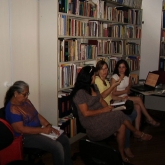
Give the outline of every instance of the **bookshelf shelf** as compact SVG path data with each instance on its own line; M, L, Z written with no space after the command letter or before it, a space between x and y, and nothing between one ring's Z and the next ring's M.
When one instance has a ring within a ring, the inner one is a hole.
M136 43L140 45L141 39L141 19L142 15L141 4L142 0L129 0L125 1L121 0L112 1L108 0L95 0L81 1L75 4L74 3L80 0L75 0L71 1L67 0L63 1L51 0L39 0L39 24L40 30L39 35L40 69L40 82L41 96L40 100L41 104L41 112L52 124L57 125L59 117L59 112L62 106L70 112L70 106L68 102L68 92L65 91L73 87L77 73L83 65L95 65L98 59L106 60L109 65L111 74L117 60L123 58L129 61L130 66L134 66L133 71L138 71L139 53L134 53L126 54L126 44L130 42ZM82 10L82 4L91 8L91 12L85 8ZM60 93L61 100L61 104L58 97ZM69 115L64 113L63 112L62 116ZM76 6L77 4L81 4L80 6ZM70 128L67 128L67 133ZM70 9L66 6L72 7ZM62 1L62 4L58 3ZM49 111L45 111L46 108Z

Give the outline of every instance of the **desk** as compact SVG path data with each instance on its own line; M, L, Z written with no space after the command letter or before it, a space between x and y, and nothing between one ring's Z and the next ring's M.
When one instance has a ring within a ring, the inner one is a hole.
M131 87L131 91L134 93L140 94L144 96L143 97L144 104L146 108L146 109L157 110L161 111L165 111L165 93L162 94L161 92L163 91L161 90L156 89L155 91L143 92L136 90L132 88Z

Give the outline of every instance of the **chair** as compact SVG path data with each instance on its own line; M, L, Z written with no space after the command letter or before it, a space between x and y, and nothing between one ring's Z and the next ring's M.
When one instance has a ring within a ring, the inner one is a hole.
M0 122L0 127L1 129L0 130L4 133L0 133L0 150L4 149L5 148L11 144L14 138L13 139L13 134L9 131L7 127L5 127L3 123ZM27 155L27 159L30 164L33 164L37 158L41 158L41 156L47 151L40 150L42 149L32 148L28 148L24 147L23 150L23 154L26 155ZM5 108L3 107L4 108L0 108L0 118L6 120L5 117ZM15 161L10 163L11 165L15 163L16 164L21 164L21 161L19 160L15 160ZM38 164L40 165L44 165L42 161L40 160L42 159L39 159ZM24 162L26 165L27 163L28 162ZM23 162L22 161L22 165L23 165Z
M87 137L79 140L79 152L73 154L72 158L74 160L78 157L76 156L80 156L86 165L121 165L123 164L120 153L119 152L108 145L109 140L113 137L112 136L108 138L98 142L92 141ZM78 114L77 109L73 101L71 101L72 111L73 115L76 119L77 129L77 133L81 132L82 133L86 133L86 131L80 123Z

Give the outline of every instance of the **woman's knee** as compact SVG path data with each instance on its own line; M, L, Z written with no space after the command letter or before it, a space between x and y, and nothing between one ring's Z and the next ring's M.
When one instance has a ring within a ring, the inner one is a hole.
M118 132L125 132L126 130L126 126L123 124L121 124L120 129L119 127Z

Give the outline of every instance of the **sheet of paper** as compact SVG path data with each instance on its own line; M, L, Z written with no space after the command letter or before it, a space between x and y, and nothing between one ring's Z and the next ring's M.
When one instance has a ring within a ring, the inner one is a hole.
M58 135L53 132L49 134L42 133L40 134L48 137L54 140L55 140L65 131L63 130L61 130L60 127L55 126L51 126L54 128L58 130L59 130L60 134L60 135Z

